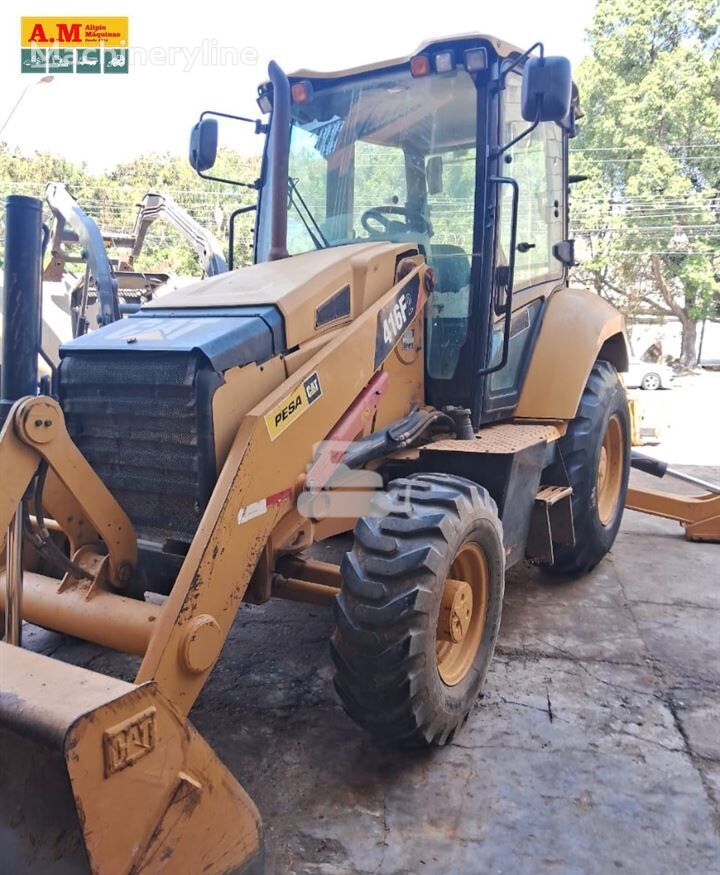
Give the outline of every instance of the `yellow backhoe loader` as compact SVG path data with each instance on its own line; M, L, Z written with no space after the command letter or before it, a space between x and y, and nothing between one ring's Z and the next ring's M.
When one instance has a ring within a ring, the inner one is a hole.
M5 557L0 590L7 632L0 649L0 795L3 872L117 874L263 872L263 832L254 803L189 723L188 714L215 665L241 602L283 597L333 604L335 627L331 643L337 690L350 717L379 739L414 745L446 745L463 725L482 687L498 634L506 568L528 558L553 574L586 573L608 553L621 523L630 466L630 429L626 397L617 374L628 366L628 349L621 317L606 301L567 283L573 252L567 224L567 153L580 110L567 59L545 56L541 44L525 52L489 36L473 35L427 42L411 56L348 71L286 75L274 62L259 95L266 145L259 182L254 265L209 278L145 305L139 312L63 345L55 397L35 394L41 223L38 201L14 197L7 204L6 330L2 373L5 422L0 437L0 521ZM134 684L75 667L21 648L21 619L141 657ZM206 113L193 132L190 162L205 176L215 163L218 119ZM312 544L350 530L355 541L339 567L312 558Z

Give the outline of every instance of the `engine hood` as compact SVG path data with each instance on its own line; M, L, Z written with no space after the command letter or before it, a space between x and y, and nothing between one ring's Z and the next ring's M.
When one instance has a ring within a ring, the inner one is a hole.
M397 260L404 255L417 253L417 247L387 242L368 242L329 248L296 255L286 259L258 264L202 280L170 293L145 305L139 315L151 316L154 310L172 311L178 316L186 309L201 310L209 315L215 309L275 306L283 316L285 340L289 350L316 335L350 321L393 286Z

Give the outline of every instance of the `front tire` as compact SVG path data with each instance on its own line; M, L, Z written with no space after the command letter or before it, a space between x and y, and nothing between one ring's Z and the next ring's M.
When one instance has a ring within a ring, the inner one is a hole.
M367 517L357 523L352 551L346 555L342 566L343 586L334 603L335 627L331 644L337 690L347 713L361 726L380 739L422 745L441 745L449 742L466 719L479 694L492 657L499 628L504 586L504 554L501 525L494 502L483 488L466 479L443 474L419 474L392 482L388 488L390 514L381 518Z
M630 421L626 395L614 367L606 361L597 361L590 374L575 418L570 422L566 434L558 442L572 490L572 506L576 543L572 546L555 545L554 565L544 567L551 574L582 574L592 569L611 549L620 526L625 503L630 467Z

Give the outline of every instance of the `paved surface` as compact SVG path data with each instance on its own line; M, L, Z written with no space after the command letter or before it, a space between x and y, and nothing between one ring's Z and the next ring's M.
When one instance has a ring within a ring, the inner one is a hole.
M453 746L431 752L401 752L376 746L345 715L334 696L327 642L331 627L329 611L308 606L274 602L241 610L222 659L193 712L192 720L258 803L266 825L272 873L335 875L477 875L481 873L653 873L720 873L720 545L686 543L677 524L628 512L613 553L587 578L559 583L521 566L510 573L499 645L483 698ZM134 661L54 634L30 629L26 643L62 658L132 678ZM720 479L720 469L697 471Z
M637 390L630 393L639 399L641 412L652 424L660 428L661 442L659 446L646 448L644 452L675 465L720 465L720 450L718 436L720 432L720 371L704 371L698 373L677 378L672 390L650 392Z

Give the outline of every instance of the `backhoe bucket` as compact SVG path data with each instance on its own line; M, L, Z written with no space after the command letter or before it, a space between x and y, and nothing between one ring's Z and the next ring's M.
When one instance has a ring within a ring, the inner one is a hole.
M137 686L0 642L0 855L3 872L45 875L156 875L234 873L258 875L264 871L260 818L254 803L187 720L160 694L154 682Z

